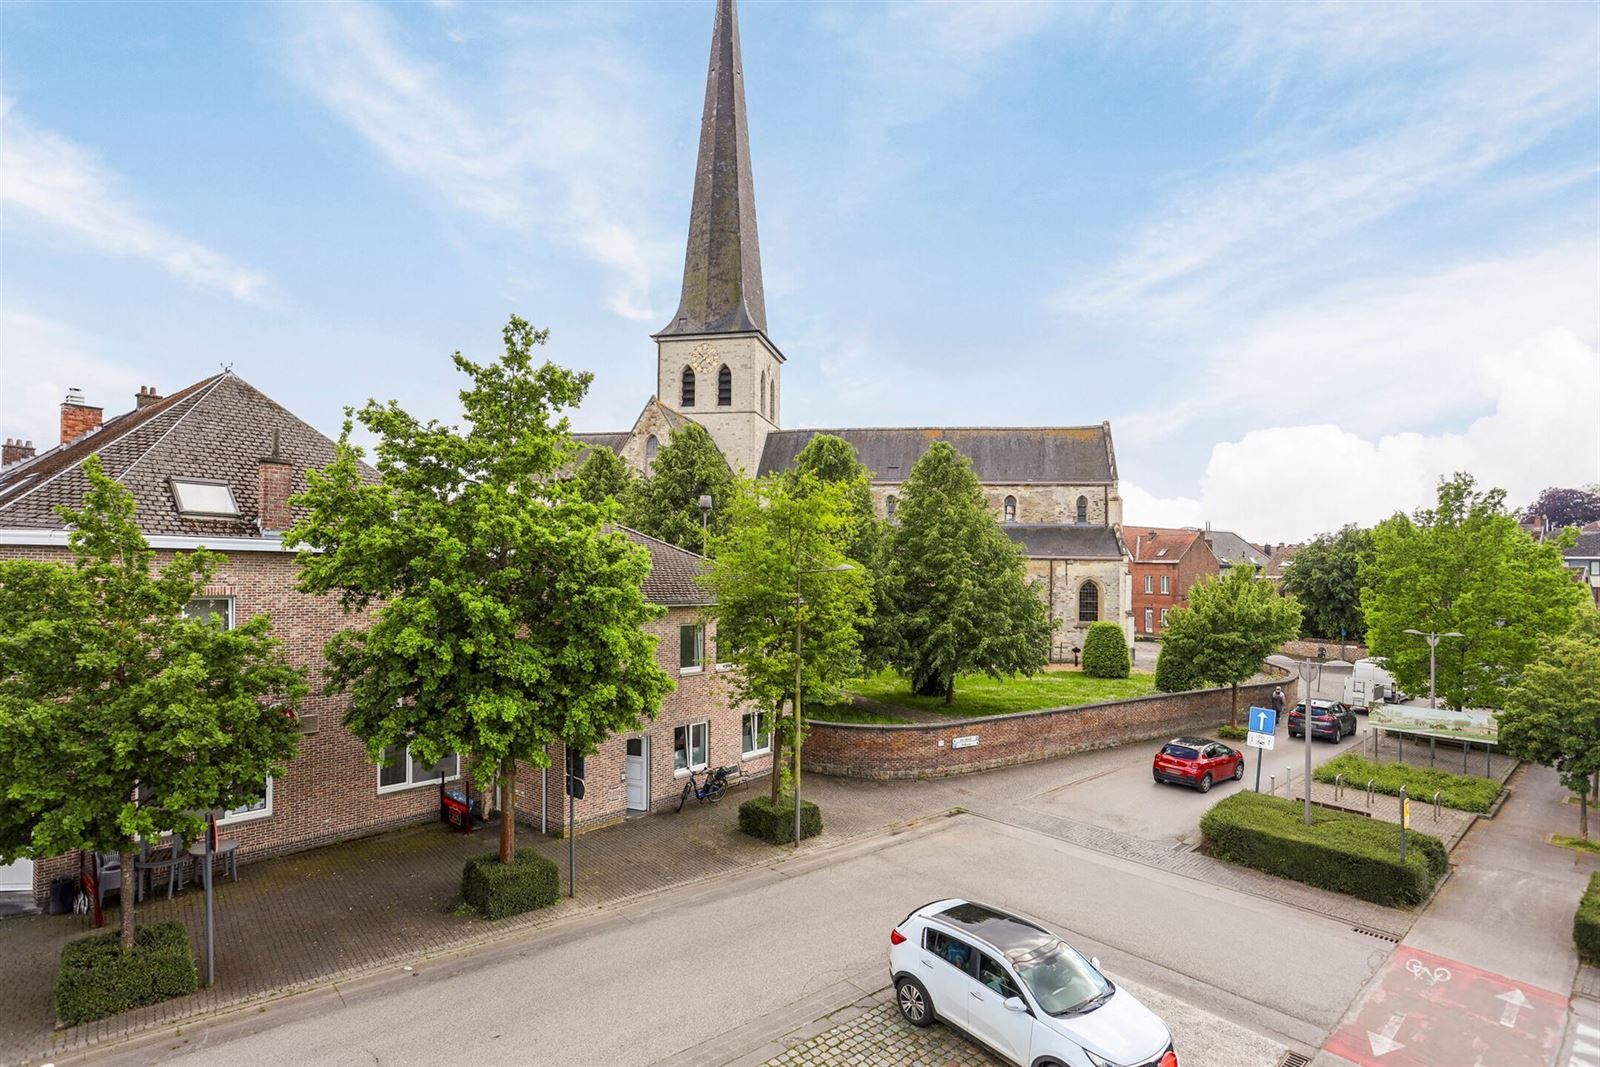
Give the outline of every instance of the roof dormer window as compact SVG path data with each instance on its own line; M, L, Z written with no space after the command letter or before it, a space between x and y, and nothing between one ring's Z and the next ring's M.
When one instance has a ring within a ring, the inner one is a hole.
M179 515L195 518L237 518L241 514L231 488L227 482L213 480L174 478L170 482Z

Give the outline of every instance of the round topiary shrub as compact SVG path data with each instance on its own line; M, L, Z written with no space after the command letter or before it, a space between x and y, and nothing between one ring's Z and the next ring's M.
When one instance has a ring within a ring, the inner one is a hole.
M1093 623L1090 627L1085 642L1082 655L1082 668L1085 675L1100 678L1127 678L1131 670L1130 654L1122 628L1114 622L1105 621Z
M1180 653L1174 652L1174 646L1164 644L1158 655L1154 678L1155 689L1164 692L1183 692L1203 687L1201 681L1195 675L1191 663Z

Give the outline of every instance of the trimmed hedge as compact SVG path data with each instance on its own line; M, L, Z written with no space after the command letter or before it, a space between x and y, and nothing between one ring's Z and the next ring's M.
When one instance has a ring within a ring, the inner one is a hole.
M188 932L181 922L171 921L136 928L133 950L123 953L118 931L70 941L63 949L54 991L56 1015L62 1025L75 1025L167 999L193 993L198 987L198 975Z
M498 919L555 904L560 898L560 874L557 865L530 847L515 850L513 863L499 863L498 853L490 853L468 860L464 867L462 881L462 897L486 919Z
M1438 839L1416 831L1407 831L1407 858L1403 865L1399 858L1400 828L1397 824L1313 806L1313 825L1303 825L1303 802L1240 791L1213 806L1201 819L1200 826L1211 852L1220 858L1286 878L1385 905L1414 905L1424 901L1448 868L1447 850Z
M773 803L770 797L762 796L743 802L739 808L739 827L742 832L774 844L794 842L794 807L792 803ZM814 836L820 833L823 825L819 806L809 801L801 801L801 838Z
M1154 678L1156 690L1163 692L1184 692L1201 688L1203 683L1195 674L1191 663L1180 654L1172 651L1173 646L1164 643L1158 655Z
M1408 796L1419 804L1430 803L1435 791L1441 792L1441 805L1459 810L1480 813L1487 812L1502 791L1502 783L1493 779L1455 774L1440 770L1395 763L1376 763L1355 753L1345 753L1323 764L1314 771L1316 781L1332 783L1337 775L1343 774L1346 785L1363 786L1372 779L1374 791L1396 797L1404 785Z
M1223 724L1216 729L1216 737L1227 740L1247 740L1250 732L1245 728L1227 724Z
M1123 630L1118 624L1106 621L1091 624L1084 643L1082 655L1082 670L1085 675L1098 678L1127 678L1131 670L1130 655Z
M1579 955L1590 964L1600 964L1600 872L1593 872L1586 890L1575 913L1573 925L1573 936Z

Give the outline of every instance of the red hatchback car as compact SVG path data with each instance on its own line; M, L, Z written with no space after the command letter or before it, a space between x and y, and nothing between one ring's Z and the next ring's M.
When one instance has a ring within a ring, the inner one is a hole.
M1215 781L1230 778L1238 780L1244 776L1244 757L1242 753L1218 742L1203 738L1179 737L1166 744L1154 758L1153 777L1156 785L1168 782L1196 787L1201 793L1208 792Z

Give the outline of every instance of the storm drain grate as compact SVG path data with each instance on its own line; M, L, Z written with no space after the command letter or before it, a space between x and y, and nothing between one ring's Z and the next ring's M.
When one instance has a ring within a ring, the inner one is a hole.
M1356 932L1381 940L1392 943L1398 943L1400 939L1398 935L1375 929L1355 925L1350 928Z
M1305 1055L1291 1051L1286 1051L1280 1059L1276 1063L1275 1067L1307 1067L1310 1061Z

